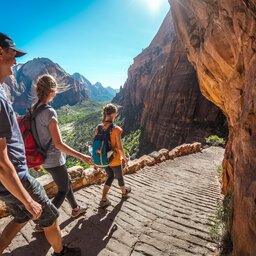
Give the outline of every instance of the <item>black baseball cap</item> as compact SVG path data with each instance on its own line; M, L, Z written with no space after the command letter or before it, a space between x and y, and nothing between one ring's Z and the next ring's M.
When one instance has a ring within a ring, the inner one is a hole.
M16 50L16 56L14 57L20 57L26 54L27 53L22 50L17 48L16 49L16 44L14 42L8 35L1 33L0 34L0 47L7 49L9 48L14 50L15 52Z

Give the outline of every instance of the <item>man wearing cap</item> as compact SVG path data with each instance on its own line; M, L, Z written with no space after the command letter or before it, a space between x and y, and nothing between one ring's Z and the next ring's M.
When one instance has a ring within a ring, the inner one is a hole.
M8 208L9 212L13 215L14 219L4 228L0 237L0 256L10 243L15 236L28 221L32 219L43 228L46 237L48 241L54 249L54 255L69 255L80 256L82 251L78 248L70 248L62 245L61 235L57 219L59 215L58 211L48 198L41 184L35 179L29 175L25 157L25 151L23 141L12 106L5 94L2 84L8 76L13 74L12 66L16 64L16 57L21 57L27 53L17 48L12 39L6 35L0 32L0 125L0 200L5 202Z

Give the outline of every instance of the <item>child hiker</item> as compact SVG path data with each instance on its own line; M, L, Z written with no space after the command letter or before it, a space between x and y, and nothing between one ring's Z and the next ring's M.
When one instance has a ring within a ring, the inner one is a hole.
M125 186L124 180L122 172L122 160L126 166L127 164L127 159L124 152L121 140L122 128L116 125L114 125L110 133L111 148L113 152L113 158L109 165L105 169L107 175L107 179L104 185L102 196L100 203L100 207L104 208L110 205L111 203L107 196L108 193L114 179L115 178L117 179L122 193L122 198L124 199L128 198L128 193L131 193L131 188ZM114 123L117 113L117 109L115 105L111 104L107 104L103 109L103 116L102 123L96 127L96 135L100 125L104 131L109 128L108 127Z

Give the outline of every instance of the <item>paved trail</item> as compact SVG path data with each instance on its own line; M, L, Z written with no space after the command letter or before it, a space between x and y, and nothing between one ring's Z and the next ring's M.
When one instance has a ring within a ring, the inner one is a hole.
M126 183L132 187L131 197L126 201L120 200L120 193L115 181L109 197L113 204L105 210L97 208L103 186L92 186L79 190L76 194L78 201L85 202L89 205L89 209L85 215L75 220L70 219L70 209L66 201L62 207L60 221L65 243L81 247L85 256L93 256L97 255L106 256L126 256L130 255L135 256L144 255L148 256L175 255L181 256L192 255L216 255L217 245L210 237L210 220L214 217L217 201L220 197L220 190L216 170L223 157L223 149L211 147L199 153L170 160L154 166L145 168L135 174L125 176ZM36 256L51 255L52 251L46 242L43 234L33 233L34 223L29 223L26 227L15 239L3 255L24 256ZM4 224L10 218L0 219L0 230Z

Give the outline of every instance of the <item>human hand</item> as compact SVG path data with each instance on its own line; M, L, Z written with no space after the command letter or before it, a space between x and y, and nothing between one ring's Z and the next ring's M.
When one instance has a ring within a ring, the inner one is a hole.
M123 167L127 166L128 164L128 159L126 157L122 159L122 163Z
M94 172L95 171L99 171L99 167L97 165L93 165Z
M24 205L26 209L32 216L32 220L36 220L36 219L40 218L40 217L42 213L42 206L31 198L31 199L28 203L24 204Z
M82 154L81 155L80 160L86 163L91 164L92 162L92 157L88 155Z

